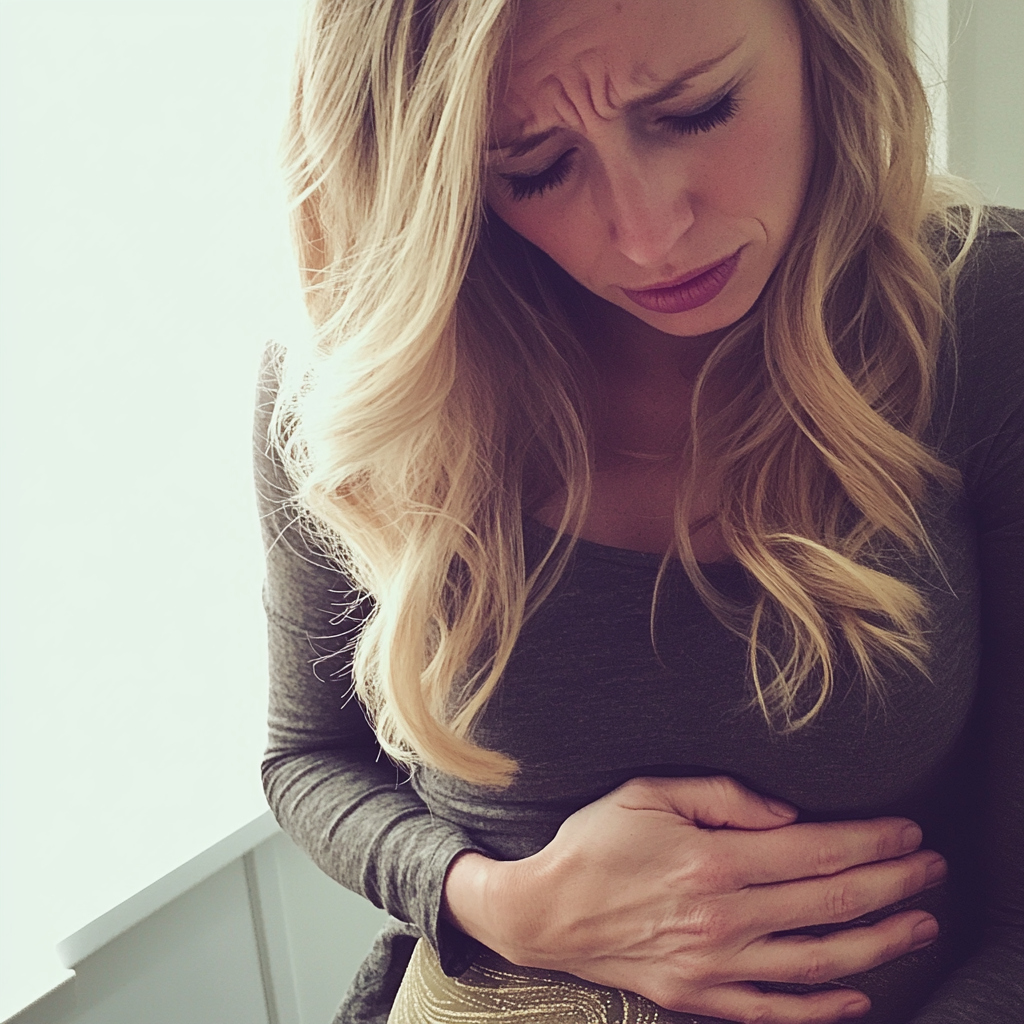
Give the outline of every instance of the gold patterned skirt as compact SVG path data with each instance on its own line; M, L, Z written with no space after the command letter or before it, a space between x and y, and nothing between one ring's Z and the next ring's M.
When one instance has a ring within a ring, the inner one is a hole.
M444 975L434 949L422 938L417 944L388 1019L388 1024L528 1024L693 1024L706 1019L669 1011L633 992L600 986L564 973L515 966L489 950L479 956L467 972L455 979Z

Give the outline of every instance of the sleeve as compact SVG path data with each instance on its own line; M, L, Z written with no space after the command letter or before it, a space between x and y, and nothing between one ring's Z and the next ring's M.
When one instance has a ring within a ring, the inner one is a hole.
M979 755L986 823L983 857L988 905L986 936L981 950L949 978L918 1016L913 1024L1018 1024L1024 1012L1024 212L997 211L1007 223L982 240L957 304L961 345L958 388L959 421L965 424L962 469L977 532L981 604L981 672L978 710L985 740Z
M369 604L299 526L289 502L290 486L268 440L268 429L276 395L281 354L268 345L261 368L254 429L254 453L256 486L267 564L264 600L268 625L270 687L268 747L261 767L266 798L280 825L326 874L398 919L413 924L438 951L448 974L462 973L472 954L472 942L440 917L443 883L450 863L462 850L480 850L460 828L433 819L426 805L381 750L351 685L352 651Z

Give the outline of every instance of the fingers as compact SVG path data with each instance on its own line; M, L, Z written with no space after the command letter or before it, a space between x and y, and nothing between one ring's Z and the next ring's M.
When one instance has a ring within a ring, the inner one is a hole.
M689 778L638 778L624 784L616 793L621 804L634 809L656 809L670 811L702 827L724 827L754 830L776 829L794 822L797 812L791 805L765 797L747 789L728 776Z
M923 838L919 825L905 818L880 818L871 820L792 824L797 812L791 805L759 795L726 776L694 778L636 778L623 785L613 795L622 807L635 810L659 810L674 813L698 826L723 830L704 834L712 844L720 875L732 877L738 886L766 884L836 874L855 866L897 858L917 850Z
M881 818L872 820L822 823L802 823L753 835L729 831L707 834L708 841L719 848L717 855L722 863L727 863L740 884L756 885L833 875L856 866L901 857L918 849L922 838L921 830L914 822L901 818Z
M701 1007L699 1012L743 1024L824 1024L861 1017L870 1009L870 1001L863 994L851 989L839 989L798 996L775 993L762 993L754 985L730 984L717 987L706 992L707 1007Z
M804 984L820 984L869 970L902 955L929 946L938 934L938 926L934 918L920 911L910 911L893 915L869 927L856 927L822 937L812 936L767 937L763 942L752 944L736 961L735 970L758 980Z
M823 924L843 923L897 902L940 882L946 874L945 861L933 851L920 851L898 859L852 868L837 875L783 883L747 890L736 898L748 897L744 901L751 915L750 922L752 933L776 932Z

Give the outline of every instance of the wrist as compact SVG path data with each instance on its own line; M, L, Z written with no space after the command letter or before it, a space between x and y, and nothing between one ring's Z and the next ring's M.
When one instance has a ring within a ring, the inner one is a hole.
M516 946L514 913L518 902L514 896L515 878L519 861L498 861L474 851L467 851L458 855L449 866L443 889L441 916L455 927L508 959L513 955Z

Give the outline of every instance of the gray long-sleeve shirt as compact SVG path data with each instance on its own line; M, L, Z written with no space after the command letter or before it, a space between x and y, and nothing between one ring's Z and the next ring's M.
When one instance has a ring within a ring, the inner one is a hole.
M565 817L634 776L723 774L799 807L802 821L906 815L923 825L926 846L944 853L951 867L948 883L906 903L936 913L943 931L936 944L846 981L872 997L871 1022L933 1024L1024 1020L1024 273L1024 213L1002 210L1003 224L982 232L958 287L956 342L943 353L932 437L942 457L963 472L965 488L960 496L936 495L920 510L942 565L893 550L888 570L917 584L931 606L929 679L902 667L886 676L887 705L866 701L864 680L845 662L834 695L813 723L789 737L775 735L750 705L745 642L727 631L702 604L679 565L672 566L658 608L655 651L650 636L650 606L660 557L581 541L564 577L521 634L511 661L479 725L478 741L512 755L522 769L509 789L494 792L432 770L418 770L410 781L383 757L351 688L351 649L365 609L343 576L296 527L288 505L288 483L265 438L276 387L276 362L269 355L261 382L256 424L257 481L269 564L266 588L271 674L270 740L263 771L268 799L283 827L329 875L392 914L338 1014L344 1024L383 1024L417 936L436 945L446 972L457 975L471 961L476 944L439 918L444 873L455 855L470 848L503 859L529 856L550 841ZM725 563L706 567L713 584L742 600L751 585L738 565ZM523 519L528 559L538 557L551 538L545 526Z

